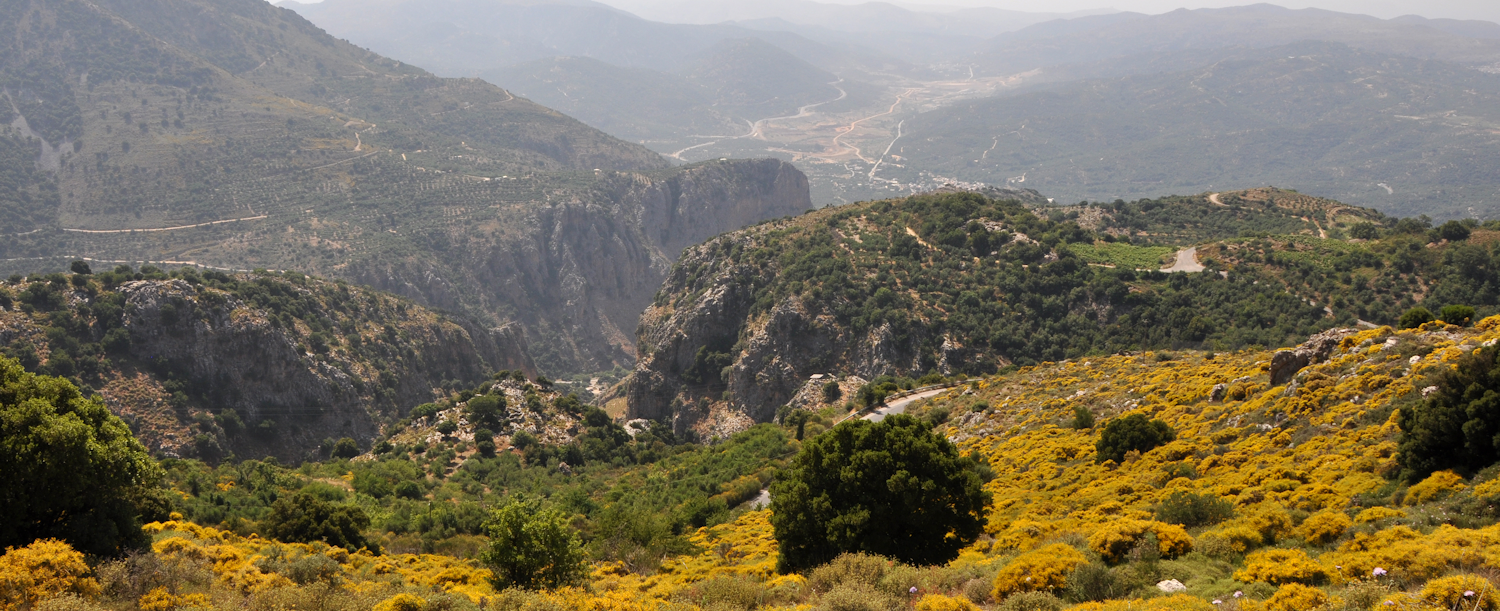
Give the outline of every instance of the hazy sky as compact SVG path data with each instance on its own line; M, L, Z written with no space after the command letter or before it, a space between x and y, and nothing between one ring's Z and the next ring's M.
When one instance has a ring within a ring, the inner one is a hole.
M1279 0L1271 3L1290 8L1304 8L1313 7L1352 13L1367 14L1383 18L1412 14L1433 18L1479 19L1500 22L1500 0ZM1254 0L964 0L885 0L894 3L916 8L923 5L956 7L967 6L986 6L1032 12L1069 12L1104 8L1151 13L1162 13L1181 8L1200 8L1238 6L1254 4ZM598 0L628 10L630 5L651 4L664 1L673 2L682 0ZM827 3L858 4L868 0L818 0Z
M911 8L929 7L935 9L986 6L1027 12L1056 13L1105 9L1151 13L1162 13L1181 8L1215 8L1256 4L1255 0L950 0L881 0ZM1500 23L1500 0L1273 0L1271 4L1297 9L1310 7L1389 18L1412 14L1430 18L1479 19ZM635 7L680 2L685 0L594 0L629 11ZM830 4L860 4L871 0L813 0ZM317 2L322 0L295 0L306 3Z

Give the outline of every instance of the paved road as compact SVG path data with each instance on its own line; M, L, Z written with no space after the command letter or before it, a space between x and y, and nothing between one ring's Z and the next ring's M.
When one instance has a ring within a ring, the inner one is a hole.
M950 388L940 388L921 392L903 397L888 403L886 407L881 408L863 417L867 421L877 422L881 421L888 415L904 413L909 405L917 401L933 397L952 389Z
M1205 271L1205 267L1198 263L1196 255L1196 247L1190 247L1178 252L1174 263L1171 267L1162 268L1162 272L1201 272Z

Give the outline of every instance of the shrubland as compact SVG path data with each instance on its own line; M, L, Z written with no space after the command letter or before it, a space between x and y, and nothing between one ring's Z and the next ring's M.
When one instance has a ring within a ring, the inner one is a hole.
M1491 608L1500 560L1500 483L1488 432L1500 429L1490 407L1500 323L1484 285L1472 286L1466 272L1486 277L1491 251L1483 225L1459 230L1359 215L1361 238L1239 237L1199 250L1230 275L1137 276L1144 290L1187 290L1252 275L1271 290L1349 291L1357 280L1415 278L1422 295L1379 305L1388 317L1319 335L1298 363L1253 344L1183 343L1166 350L1083 351L959 379L938 374L874 377L866 387L819 386L820 403L708 444L689 443L667 421L620 421L545 378L505 370L477 383L446 383L370 442L329 438L321 456L305 462L165 459L142 486L160 505L135 511L142 538L100 552L93 539L67 530L18 538L0 561L0 597L9 608L235 608L534 609L1239 609ZM1136 240L1097 216L1093 230L996 201L936 197L923 206L1004 216L1036 243L1081 232L1099 245ZM838 496L816 494L842 485L857 502L814 520L836 525L815 553L787 563L790 514L799 498L815 507ZM952 548L937 554L902 539L961 499L982 499L975 528L954 528ZM935 383L957 384L880 427L846 422L848 409L878 406L888 395ZM255 276L199 279L203 286L258 305ZM1290 337L1357 318L1291 297L1322 314L1276 332ZM975 492L937 502L922 486L940 476ZM45 278L12 303L29 304L52 293ZM1021 265L1023 276L1069 258L1056 253ZM36 384L84 400L67 381L41 376ZM1318 272L1375 260L1324 286ZM8 420L37 404L1 397ZM942 223L901 235L932 244ZM899 528L876 546L858 528ZM73 289L107 294L108 278L96 277ZM1123 270L1084 265L1076 271L1104 278ZM1274 256L1251 259L1248 248L1263 239ZM910 224L895 204L876 212ZM815 467L844 454L849 464L821 470ZM959 229L970 253L975 233Z
M455 468L416 460L410 448L288 468L260 461L209 468L190 461L168 461L169 482L179 509L240 506L242 514L209 527L182 517L145 526L153 551L85 566L39 595L51 609L161 604L165 608L318 604L326 608L466 608L479 605L521 609L795 608L842 609L1373 609L1492 608L1500 544L1500 483L1494 466L1410 475L1403 470L1403 414L1443 409L1453 373L1486 356L1500 336L1500 318L1488 318L1470 328L1436 322L1405 331L1386 327L1338 333L1337 348L1281 385L1269 385L1270 351L1143 353L1043 364L976 380L913 407L918 419L947 408L954 415L935 427L962 453L989 464L987 519L978 538L949 562L925 567L853 552L796 573L778 573L779 546L771 512L726 495L754 470L799 451L791 430L764 424L715 446L670 445L662 457L627 460L628 450L561 468L568 441L541 465L503 438L495 459L472 453ZM585 579L549 590L498 589L481 555L495 500L523 494L571 521L590 564ZM268 496L322 495L328 503L370 512L369 546L354 549L267 539L254 508ZM430 536L427 551L386 529L406 506L431 520L443 513L473 521L475 535ZM1172 438L1098 461L1100 438L1111 423L1138 416L1171 429ZM466 448L437 434L432 418L460 417L477 394L421 411L403 430L436 440L426 451ZM415 502L391 492L375 498L365 482L374 471L419 486ZM695 523L686 508L720 498L726 510ZM0 566L29 563L42 549L15 548ZM1098 419L1093 427L1074 426L1081 407ZM1166 593L1156 586L1171 579L1186 590ZM707 497L706 481L722 482L716 496ZM651 548L651 531L669 540Z
M1455 323L1495 314L1496 225L1468 221L1433 227L1427 218L1402 219L1286 190L1266 188L1219 194L1048 207L965 192L939 192L833 207L720 235L685 252L640 320L640 358L624 390L632 417L673 417L679 434L707 438L774 417L779 407L805 399L810 375L862 380L990 375L1011 367L1131 351L1192 349L1222 351L1289 345L1334 326L1397 325L1421 307L1436 319L1447 307ZM1166 254L1187 256L1193 247L1199 271L1165 271ZM879 402L880 384L827 401Z

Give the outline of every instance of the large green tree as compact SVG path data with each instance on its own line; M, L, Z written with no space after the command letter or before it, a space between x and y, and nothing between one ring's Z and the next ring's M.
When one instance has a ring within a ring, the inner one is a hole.
M980 535L989 503L976 463L925 423L904 415L893 415L876 424L862 420L848 421L804 443L801 451L771 487L772 523L780 551L778 569L784 572L800 570L828 562L843 552L869 552L920 565L941 564L954 558Z
M1150 420L1142 414L1132 414L1121 418L1112 419L1106 424L1099 440L1096 444L1096 462L1102 463L1108 460L1123 462L1127 453L1134 451L1144 453L1176 439L1175 431L1163 420Z
M1473 473L1500 461L1500 359L1500 347L1483 347L1460 359L1455 368L1442 368L1431 382L1438 389L1423 402L1400 409L1398 421L1402 434L1397 457L1403 476L1410 481L1417 481L1438 470L1453 469L1466 473Z
M363 510L357 507L325 502L304 490L292 496L276 499L262 524L263 535L280 541L308 543L318 541L352 550L364 547L375 548L365 538L362 531L369 526L370 520Z
M511 499L493 513L485 526L491 545L481 556L481 560L492 568L496 588L549 589L579 583L586 575L586 561L578 533L568 525L568 517L556 508L544 508L538 499Z
M26 545L39 538L60 538L87 554L116 555L147 542L140 528L142 519L165 519L167 506L159 491L163 472L124 423L99 402L84 396L66 379L29 373L14 359L0 358L0 548Z

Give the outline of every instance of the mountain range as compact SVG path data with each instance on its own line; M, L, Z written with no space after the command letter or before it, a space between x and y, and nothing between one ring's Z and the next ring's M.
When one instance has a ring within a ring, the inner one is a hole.
M779 162L726 162L675 169L657 155L480 80L444 78L335 39L293 12L255 0L170 0L83 2L15 2L3 22L5 51L0 56L0 120L12 126L0 146L7 160L3 253L7 270L26 272L63 268L71 258L126 262L188 263L227 270L296 270L373 285L473 319L484 329L520 324L520 334L498 333L497 338L526 338L542 369L553 372L591 371L630 363L634 343L626 336L678 249L724 230L809 208L802 174Z
M931 189L953 181L1002 184L1020 180L1062 201L1148 197L1254 185L1288 186L1400 214L1461 216L1500 205L1483 169L1492 165L1491 73L1500 72L1500 24L1409 16L1386 19L1315 9L1294 10L1264 4L1218 9L1179 10L1157 15L1122 12L1087 15L1016 14L993 11L924 12L875 3L841 6L789 1L773 5L640 3L623 5L666 24L589 2L421 3L386 0L377 11L350 0L294 6L311 19L364 44L442 71L477 74L613 134L685 161L766 155L789 160L809 175L817 204ZM1280 60L1296 54L1327 65L1315 69ZM869 155L888 146L889 160ZM1211 88L1232 81L1234 90Z
M921 114L909 121L898 149L914 165L966 180L1023 184L1067 201L1133 199L1164 193L1194 193L1240 185L1280 185L1375 207L1394 214L1458 217L1493 211L1500 202L1494 169L1500 158L1500 76L1447 63L1368 52L1333 43L1302 43L1229 53L1211 65L1182 71L1076 82L1014 96L978 100Z

